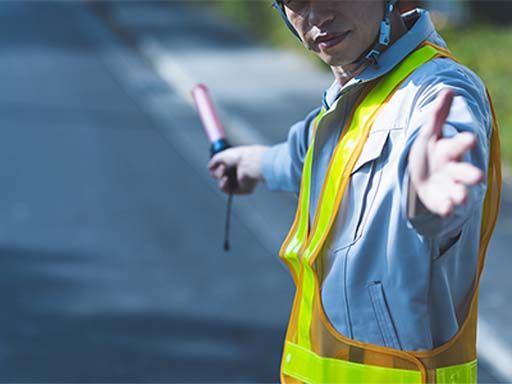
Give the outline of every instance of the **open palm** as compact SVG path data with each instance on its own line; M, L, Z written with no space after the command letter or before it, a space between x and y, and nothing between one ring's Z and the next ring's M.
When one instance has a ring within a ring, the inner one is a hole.
M468 132L459 133L450 138L442 138L442 128L448 117L455 93L451 90L446 90L439 95L436 101L436 106L429 123L422 127L411 149L409 160L410 186L421 202L429 211L444 217L450 215L455 207L464 203L468 195L468 188L482 181L484 174L480 169L469 163L461 161L464 153L474 147L476 143L476 136Z

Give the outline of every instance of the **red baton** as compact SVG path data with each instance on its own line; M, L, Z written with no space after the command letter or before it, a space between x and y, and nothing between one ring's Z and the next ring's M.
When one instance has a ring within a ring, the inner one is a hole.
M211 156L230 147L230 145L226 139L224 130L212 101L207 87L203 84L197 84L190 90L205 131L211 143Z
M205 131L211 143L210 152L212 157L216 154L230 147L230 145L226 139L224 130L209 94L208 88L203 84L197 84L192 88L191 93L201 120ZM229 193L226 216L224 243L224 250L229 250L229 232L231 211L233 192L237 187L237 180L236 167L231 167L226 170L226 175L228 178L228 185Z

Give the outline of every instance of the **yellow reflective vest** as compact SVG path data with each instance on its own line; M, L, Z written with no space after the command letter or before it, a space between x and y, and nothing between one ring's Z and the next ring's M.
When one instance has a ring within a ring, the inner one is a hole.
M310 226L309 211L314 135L307 152L303 170L297 211L293 225L280 251L280 256L289 268L296 286L296 292L285 341L281 366L281 382L328 383L476 383L476 337L478 286L488 244L497 219L501 188L501 176L498 129L495 114L490 100L494 123L492 132L486 196L484 202L480 240L479 258L470 307L466 318L456 335L446 343L430 351L405 351L361 342L345 337L336 330L327 318L321 302L317 258L331 230L352 171L362 151L373 123L381 110L401 83L420 66L435 58L442 57L452 57L449 51L429 43L424 43L389 73L378 81L361 96L338 142L330 161L315 215ZM317 117L316 126L322 117L322 112Z

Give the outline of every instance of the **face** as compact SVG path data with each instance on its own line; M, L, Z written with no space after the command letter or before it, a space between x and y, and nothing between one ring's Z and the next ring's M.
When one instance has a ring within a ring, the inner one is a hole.
M380 26L384 13L384 1L380 0L283 0L286 14L292 24L300 35L305 46L316 54L327 64L333 66L343 66L355 61L372 46L378 37Z

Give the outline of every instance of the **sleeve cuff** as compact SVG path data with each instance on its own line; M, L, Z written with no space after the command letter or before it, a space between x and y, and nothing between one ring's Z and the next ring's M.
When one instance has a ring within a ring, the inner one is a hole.
M265 184L269 190L274 191L282 190L281 181L277 175L276 167L281 166L277 160L281 152L287 150L286 146L286 142L272 146L268 151L264 153L262 161L262 174Z

